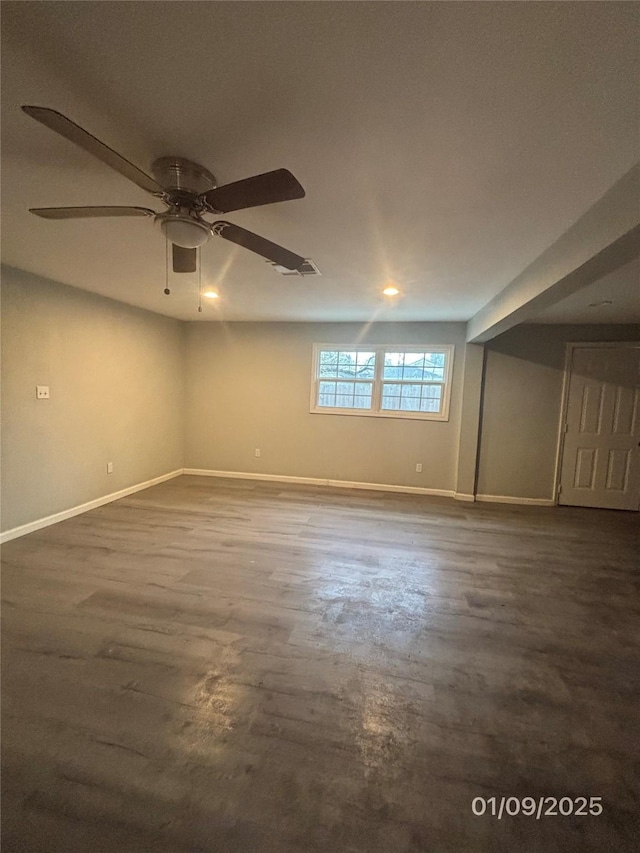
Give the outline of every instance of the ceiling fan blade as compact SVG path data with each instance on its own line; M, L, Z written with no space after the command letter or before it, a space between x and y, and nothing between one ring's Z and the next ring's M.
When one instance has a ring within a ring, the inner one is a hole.
M163 190L157 182L123 157L62 114L49 108L25 105L23 111L39 122L66 138L114 169L143 189L153 194L161 194Z
M113 206L81 206L75 207L35 208L29 210L29 212L46 219L69 219L103 217L126 217L155 216L155 211L141 207Z
M197 249L193 248L184 248L172 243L173 271L176 273L186 273L195 272L197 267Z
M279 169L209 190L201 196L213 212L222 213L278 202L301 198L305 197L305 191L292 173L285 169Z
M272 262L292 270L296 270L304 264L304 258L252 232L231 223L223 221L213 223L214 233L263 257Z

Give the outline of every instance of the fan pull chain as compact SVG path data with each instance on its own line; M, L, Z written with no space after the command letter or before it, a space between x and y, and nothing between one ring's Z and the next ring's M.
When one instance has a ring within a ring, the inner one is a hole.
M170 253L169 245L169 241L166 237L165 243L166 247L165 256L165 284L164 295L170 295L169 282L169 251Z
M196 248L197 256L198 278L198 285L199 297L198 312L201 313L202 311L202 287L201 264L201 248Z

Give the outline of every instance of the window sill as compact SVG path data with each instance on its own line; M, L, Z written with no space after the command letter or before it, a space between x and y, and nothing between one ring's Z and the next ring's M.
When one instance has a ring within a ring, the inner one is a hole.
M442 422L449 422L449 417L447 413L396 412L398 411L383 412L361 411L363 410L336 409L326 408L310 408L310 414L351 416L362 417L387 418L406 420L416 420Z

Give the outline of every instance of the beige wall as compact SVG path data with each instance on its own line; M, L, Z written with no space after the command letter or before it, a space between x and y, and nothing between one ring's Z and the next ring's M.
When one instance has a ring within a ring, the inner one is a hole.
M2 530L10 529L183 467L183 326L179 322L16 270L2 268ZM36 401L35 385L50 385L51 399ZM114 473L106 474L106 461L114 462Z
M472 492L479 387L482 371L482 349L464 345L464 324L425 323L377 324L252 323L182 323L6 267L2 277L2 531L25 524L184 467L364 482ZM545 499L552 498L566 341L639 340L639 326L532 326L514 328L486 345L477 488L478 494ZM312 343L452 344L456 345L449 422L313 414L309 413ZM36 384L50 385L51 400L35 400ZM468 412L461 429L465 359L472 349L463 395ZM106 474L106 461L114 462L114 474ZM417 461L423 464L423 474L415 471Z
M240 472L253 472L455 490L464 356L465 324L423 323L379 324L249 323L226 324L190 323L187 332L187 377L185 451L185 467ZM448 422L316 414L309 413L312 351L313 343L356 343L425 344L456 344L450 414ZM417 461L423 463L423 474L414 471ZM261 448L261 459L253 455L256 447Z
M509 331L486 344L486 357L477 494L550 499L553 495L556 457L558 443L566 342L640 340L639 325L590 326L586 325L523 325Z

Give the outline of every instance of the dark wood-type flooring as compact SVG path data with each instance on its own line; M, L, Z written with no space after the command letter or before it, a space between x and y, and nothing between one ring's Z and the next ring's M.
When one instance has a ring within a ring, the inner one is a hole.
M638 757L638 514L563 508L536 508L460 503L447 499L184 476L4 545L3 550L3 852L8 853L455 853L605 853L638 850ZM601 816L475 817L470 807L475 797L603 797Z

